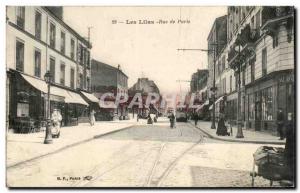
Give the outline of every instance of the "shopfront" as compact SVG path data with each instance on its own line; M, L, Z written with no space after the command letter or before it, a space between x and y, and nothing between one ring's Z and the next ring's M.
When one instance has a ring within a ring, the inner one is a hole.
M283 111L286 119L289 113L294 112L294 75L294 71L285 71L283 72L277 72L267 78L269 79L262 81L258 82L246 88L246 110L247 114L246 116L247 124L247 128L259 131L270 131L276 134L277 127L276 122L278 110L280 107Z
M43 80L30 76L14 71L10 71L9 74L10 74L9 105L9 129L11 129L18 133L24 133L35 132L39 131L41 127L45 126L46 105L47 95L47 84ZM52 114L53 109L57 109L61 112L62 116L62 126L73 125L78 124L78 117L80 116L77 112L81 109L85 109L88 105L80 96L79 94L73 91L64 89L57 86L51 86L50 93L50 111Z

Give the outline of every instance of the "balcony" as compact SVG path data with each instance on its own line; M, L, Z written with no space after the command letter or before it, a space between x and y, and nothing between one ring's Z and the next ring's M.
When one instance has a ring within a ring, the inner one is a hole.
M278 44L278 37L277 37L279 29L279 25L285 25L288 31L288 42L290 42L292 38L292 31L294 24L294 7L290 6L286 6L276 7L272 6L274 7L263 7L262 14L262 25L261 30L267 35L271 36L273 39L273 47L276 47Z
M240 34L238 34L234 44L232 48L229 50L228 55L228 62L230 67L234 69L236 66L238 64L244 61L245 61L246 58L251 57L254 55L255 55L255 50L254 43L259 39L260 35L259 30L257 29L251 29L249 24L242 29ZM241 46L241 47L239 51L235 50L236 45L237 46Z
M274 22L279 21L283 19L285 19L293 16L294 12L294 7L290 6L283 6L277 7L273 6L269 6L267 7L263 7L262 12L262 25L264 28L266 24L267 25Z

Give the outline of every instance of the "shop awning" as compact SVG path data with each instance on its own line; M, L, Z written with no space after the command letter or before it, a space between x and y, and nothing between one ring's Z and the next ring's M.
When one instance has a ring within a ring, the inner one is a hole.
M197 112L202 109L205 105L206 104L203 104L199 106L196 110Z
M209 100L206 100L205 103L204 103L197 108L196 111L198 111L202 109L203 109L204 106L209 105Z
M80 95L74 92L66 90L65 89L54 86L51 86L50 89L50 95L54 95L62 97L64 97L64 102L67 103L74 103L86 105L88 106L88 105L83 99ZM42 80L22 74L20 75L30 84L35 88L39 90L44 93L46 93L48 92L48 88L46 82ZM50 99L53 99L53 97L50 97Z
M224 96L219 97L215 102L215 105L222 100L223 100ZM212 104L209 108L209 110L212 110L213 106Z
M92 102L94 102L98 103L99 101L99 99L97 97L92 94L82 91L81 92L82 94Z
M71 91L67 91L69 95L69 97L66 97L65 100L66 103L73 103L80 104L88 106L88 102L87 104L84 99L78 94L74 92Z

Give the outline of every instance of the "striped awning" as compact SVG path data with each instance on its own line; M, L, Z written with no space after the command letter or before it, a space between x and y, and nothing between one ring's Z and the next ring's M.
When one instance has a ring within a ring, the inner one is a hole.
M58 97L51 97L51 95L59 96L64 98L64 102L67 103L71 103L80 104L88 106L88 105L80 95L74 92L61 88L52 85L50 88L50 100L56 100L54 99ZM31 85L38 90L39 90L43 93L48 93L48 86L45 81L23 74L20 75Z

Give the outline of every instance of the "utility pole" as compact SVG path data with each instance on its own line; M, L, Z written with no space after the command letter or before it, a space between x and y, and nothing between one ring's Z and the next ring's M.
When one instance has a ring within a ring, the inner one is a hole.
M240 117L241 109L241 79L240 75L241 71L241 63L240 59L241 45L238 45L238 55L239 61L238 68L237 72L238 70L238 90L237 107L237 133L236 138L244 138L242 129L241 120L241 115Z
M213 87L211 89L212 93L213 107L213 118L212 122L211 129L216 129L215 122L215 94L216 90L215 83L215 70L216 56L218 48L219 43L212 43L209 45L213 45L214 47L214 49L176 49L179 51L199 51L206 52L210 53L208 52L213 52L214 56L213 63Z

